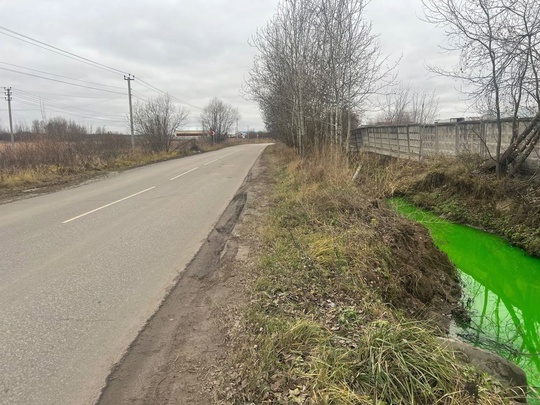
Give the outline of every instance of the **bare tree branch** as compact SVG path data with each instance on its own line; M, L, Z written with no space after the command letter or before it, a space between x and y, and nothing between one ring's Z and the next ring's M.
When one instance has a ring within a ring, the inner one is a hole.
M165 94L147 102L135 104L133 111L134 128L136 133L142 136L148 148L154 151L169 151L176 130L182 126L186 121L189 115L189 111L182 107L178 108L173 104L169 95Z

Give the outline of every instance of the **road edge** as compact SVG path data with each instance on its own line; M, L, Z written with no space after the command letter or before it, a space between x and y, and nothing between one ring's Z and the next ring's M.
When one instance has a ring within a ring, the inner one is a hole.
M264 148L255 160L244 180L232 199L223 212L200 248L183 270L178 275L166 293L157 310L150 316L122 356L112 367L95 403L97 405L132 403L141 400L145 403L143 398L127 398L131 394L128 385L135 378L141 385L150 380L155 371L162 369L167 362L174 345L173 341L166 342L153 339L157 331L161 331L160 335L169 336L174 335L173 331L178 330L181 319L171 319L170 312L171 307L178 305L183 298L184 281L203 281L211 277L215 270L219 268L221 261L235 255L235 247L228 243L235 227L246 205L248 189L252 181L254 168L261 163L261 156L267 148ZM123 398L122 402L118 402L119 398Z

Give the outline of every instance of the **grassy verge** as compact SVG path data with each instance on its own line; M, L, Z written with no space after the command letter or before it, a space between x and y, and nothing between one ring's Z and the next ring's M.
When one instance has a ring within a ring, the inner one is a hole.
M364 187L359 187L351 181L352 171L340 154L331 152L308 159L300 159L287 149L277 147L265 157L275 171L274 200L262 234L263 252L249 286L252 298L237 336L236 353L230 373L235 381L224 393L225 403L371 404L442 404L505 403L500 394L501 388L487 376L478 374L457 364L452 355L437 344L435 335L445 329L446 322L459 297L458 279L448 259L435 248L426 230L399 217L386 207L376 190L382 186L374 179L363 178Z
M512 244L522 248L532 255L540 256L540 188L538 184L530 180L515 178L498 179L493 175L480 174L475 171L478 163L473 156L461 156L457 159L442 157L421 163L371 155L366 155L365 159L373 170L366 173L364 181L374 173L381 179L390 179L381 183L380 190L388 197L400 194L416 205L456 222L488 230L505 238Z

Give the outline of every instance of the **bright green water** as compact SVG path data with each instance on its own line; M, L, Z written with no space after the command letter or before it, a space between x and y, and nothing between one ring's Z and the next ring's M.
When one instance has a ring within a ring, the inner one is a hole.
M408 218L421 223L429 230L436 245L445 252L461 271L464 284L464 298L472 319L471 325L455 326L454 333L475 345L497 353L517 364L527 373L529 386L540 387L540 259L528 256L520 249L511 246L501 238L477 229L449 222L429 212L423 211L401 199L393 199L389 201L397 211Z

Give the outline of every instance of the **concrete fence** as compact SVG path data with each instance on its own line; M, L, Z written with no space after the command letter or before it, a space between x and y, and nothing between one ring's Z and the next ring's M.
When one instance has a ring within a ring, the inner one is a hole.
M377 153L396 157L412 159L420 159L435 155L456 155L466 153L478 154L484 158L494 157L496 153L497 125L496 121L481 120L483 121L471 121L449 122L424 125L397 125L363 126L355 130L351 140L351 150L365 150ZM526 169L532 171L540 169L540 147L537 146L525 164ZM512 133L512 119L504 119L503 124L502 152L509 145ZM520 120L520 129L524 129L530 120Z

